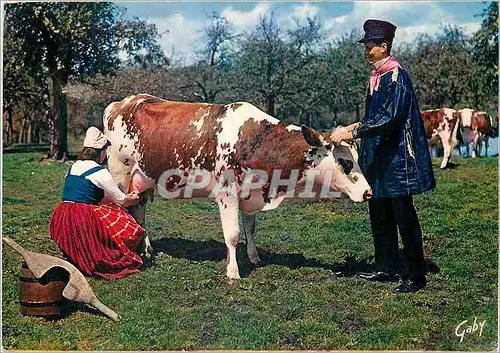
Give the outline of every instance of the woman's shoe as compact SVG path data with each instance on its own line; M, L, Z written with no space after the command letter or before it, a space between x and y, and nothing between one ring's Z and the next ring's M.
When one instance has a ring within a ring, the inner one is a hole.
M395 282L399 280L399 275L397 274L384 272L382 271L376 271L378 272L364 273L362 272L358 274L359 277L368 280L374 281L391 282Z

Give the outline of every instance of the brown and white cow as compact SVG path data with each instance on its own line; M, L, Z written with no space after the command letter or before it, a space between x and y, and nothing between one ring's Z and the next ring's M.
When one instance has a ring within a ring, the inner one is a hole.
M487 157L488 151L488 141L490 136L494 136L495 132L495 124L492 120L491 116L485 112L477 112L474 110L469 108L465 108L458 111L460 115L460 130L466 149L466 156L469 157L469 151L473 152L470 157L474 158L480 156L483 142L485 146L485 154Z
M430 149L441 144L444 150L444 156L440 168L444 170L451 159L453 149L457 146L458 116L457 112L453 109L449 108L443 108L439 109L422 111L421 114L424 124L429 146Z
M236 249L239 239L239 209L243 214L243 226L247 240L247 253L251 262L256 264L260 261L254 241L255 216L257 212L276 208L289 194L290 190L295 198L312 186L313 196L317 196L326 179L327 187L345 193L355 202L361 202L371 197L371 190L358 165L356 151L347 143L334 147L328 133L321 134L309 128L283 124L249 103L236 103L225 105L191 103L168 101L144 94L139 94L111 104L106 108L104 116L104 131L111 144L108 150L108 163L110 171L123 190L137 189L141 192L155 186L159 193L167 193L176 197L214 197L219 207L225 241L228 251L227 278L240 279L236 256ZM295 191L269 182L264 177L278 175L281 180L297 178ZM195 190L188 188L189 183L196 184L196 175L209 173L211 182ZM224 187L234 188L235 194L219 188L222 182ZM246 194L242 193L245 185L252 185Z

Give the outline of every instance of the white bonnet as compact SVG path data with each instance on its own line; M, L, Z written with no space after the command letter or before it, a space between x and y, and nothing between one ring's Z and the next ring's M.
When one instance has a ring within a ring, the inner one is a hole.
M93 126L92 126L87 130L83 145L83 147L89 147L97 149L101 149L106 145L107 141L106 137L104 135L100 130Z

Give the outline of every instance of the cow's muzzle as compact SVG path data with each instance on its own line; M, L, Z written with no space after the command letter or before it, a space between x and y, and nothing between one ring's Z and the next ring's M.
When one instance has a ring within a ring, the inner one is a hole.
M370 188L371 189L366 190L363 195L363 200L366 201L370 199L371 199L372 195L372 189Z

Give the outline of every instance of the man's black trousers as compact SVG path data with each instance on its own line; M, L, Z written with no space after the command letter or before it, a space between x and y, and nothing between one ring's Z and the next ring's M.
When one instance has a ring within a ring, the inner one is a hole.
M425 267L423 253L422 235L417 214L414 207L412 196L405 196L396 198L382 198L369 200L369 204L370 218L375 250L375 263L376 271L381 271L393 274L398 273L402 274L403 279L420 280L425 277ZM401 268L398 259L398 228L403 244L403 262Z

